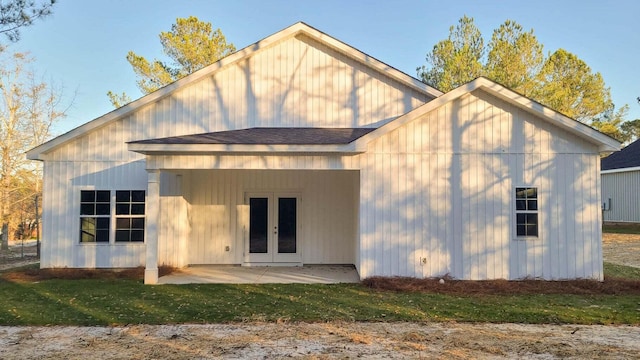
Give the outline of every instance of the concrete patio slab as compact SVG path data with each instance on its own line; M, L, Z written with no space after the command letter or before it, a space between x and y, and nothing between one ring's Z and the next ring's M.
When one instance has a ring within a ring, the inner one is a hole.
M252 267L232 266L191 266L159 278L158 284L180 284L203 283L234 284L256 284L279 283L321 283L325 284L338 283L356 283L360 281L358 273L353 266L329 265L309 265L298 267L256 266Z

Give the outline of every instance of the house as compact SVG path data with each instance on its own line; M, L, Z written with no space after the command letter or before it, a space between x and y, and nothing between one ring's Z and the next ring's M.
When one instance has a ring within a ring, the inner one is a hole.
M28 151L27 157L44 162L44 183L42 267L111 268L145 266L145 283L157 283L159 265L220 264L250 266L297 266L309 264L354 264L361 278L377 275L423 277L447 275L460 279L540 279L603 278L600 221L599 153L620 149L617 141L482 77L445 94L305 24L299 22L178 81Z
M620 151L612 154L602 159L601 166L602 200L603 220L606 222L629 222L640 223L640 140L636 140Z

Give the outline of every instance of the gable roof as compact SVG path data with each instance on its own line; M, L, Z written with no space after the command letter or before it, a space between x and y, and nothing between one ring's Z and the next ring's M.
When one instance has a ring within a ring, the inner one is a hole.
M483 90L494 96L518 107L562 129L598 146L600 152L618 151L621 144L616 140L586 125L564 115L484 77L480 77L451 91L403 115L355 141L355 148L362 150L371 141L400 127L409 122L467 94L479 89Z
M624 169L635 168L640 167L640 138L627 146L620 151L613 153L606 157L601 160L601 171L620 169Z
M397 81L421 93L433 98L440 96L442 92L425 84L419 80L388 65L363 52L332 37L302 22L298 22L284 29L238 51L206 67L168 85L93 120L32 149L27 152L27 158L34 160L42 160L42 154L49 152L91 131L107 125L132 113L148 104L159 100L194 82L207 77L264 49L277 43L298 35L302 34L330 48L343 54L353 60L364 65L373 70Z
M457 88L395 119L376 129L344 129L347 131L362 130L362 134L355 134L351 137L344 137L343 142L335 143L313 142L309 139L297 141L292 140L295 136L303 135L334 136L328 133L339 129L286 128L262 130L258 128L162 139L135 141L128 144L129 150L145 154L156 153L200 153L204 152L241 153L249 152L262 153L287 152L292 153L348 153L355 154L365 152L370 142L448 103L476 90L480 89L539 118L592 144L597 145L600 152L617 151L620 147L620 142L586 125L565 116L486 78L481 77ZM208 136L216 138L209 143L198 143ZM289 138L290 140L278 140L269 136ZM179 142L178 138L192 142ZM242 140L233 138L242 136ZM257 135L266 135L264 138Z

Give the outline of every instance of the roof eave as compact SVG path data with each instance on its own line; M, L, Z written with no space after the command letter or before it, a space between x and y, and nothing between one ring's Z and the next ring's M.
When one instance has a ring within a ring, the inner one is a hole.
M493 95L508 102L515 104L520 108L528 112L538 116L551 123L562 128L567 131L597 145L600 152L620 151L621 143L605 134L599 131L566 116L539 103L523 96L509 89L491 81L485 78L480 78L473 81L478 83L477 87L486 90Z
M325 145L298 145L270 144L152 144L128 143L128 150L146 155L207 154L275 154L279 155L284 154L324 154L328 153L345 154L357 154L363 152L356 149L353 143L347 144Z
M620 150L621 143L610 137L588 126L561 114L488 79L481 77L459 87L401 116L395 120L356 140L356 148L364 150L369 142L450 102L464 95L479 89L485 90L489 93L534 115L596 145L600 153Z
M206 77L242 59L251 55L261 49L299 34L303 33L312 38L320 40L334 49L349 56L367 66L391 77L412 88L432 97L437 97L443 94L440 91L427 85L416 79L324 33L302 22L298 22L257 42L246 47L206 67L151 93L69 131L57 137L31 149L27 153L28 159L39 160L44 159L39 154L46 153L86 133L104 126L115 120L126 116L146 105L168 96L178 89L190 83Z

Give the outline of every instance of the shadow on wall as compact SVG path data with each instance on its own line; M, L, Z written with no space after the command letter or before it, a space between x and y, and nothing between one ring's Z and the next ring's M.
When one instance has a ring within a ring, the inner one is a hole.
M517 279L528 277L551 279L598 277L597 219L594 207L598 205L593 162L597 160L597 149L527 113L483 92L476 91L440 108L409 124L405 130L398 129L371 144L363 166L361 228L364 276L377 275L410 275L420 277L450 276L463 279L487 279L494 278ZM539 192L540 237L515 241L514 218L514 190L516 186L535 186Z

